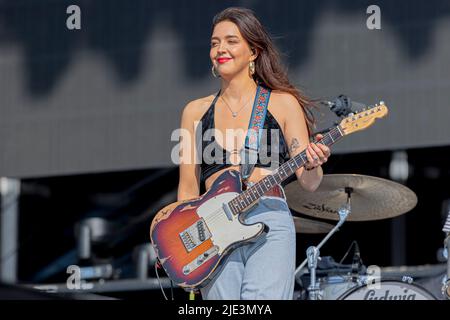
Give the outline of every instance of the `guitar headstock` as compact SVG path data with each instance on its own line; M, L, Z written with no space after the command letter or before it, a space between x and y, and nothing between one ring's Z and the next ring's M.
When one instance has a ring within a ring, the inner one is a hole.
M374 123L377 118L382 118L388 114L388 109L384 102L380 100L380 103L345 118L340 122L340 128L344 135L347 135L358 131L363 130L369 127Z

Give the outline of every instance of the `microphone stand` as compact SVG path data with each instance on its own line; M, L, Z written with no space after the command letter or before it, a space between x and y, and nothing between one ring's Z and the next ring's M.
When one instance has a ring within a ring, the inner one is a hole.
M320 249L328 240L340 227L345 221L348 215L351 211L351 203L350 205L351 194L353 189L346 186L345 191L347 194L347 203L341 207L338 211L339 217L339 221L336 225L325 237L317 246L310 246L306 251L307 258L303 262L295 271L295 277L300 272L307 263L310 274L310 284L308 288L308 298L311 300L319 300L323 297L320 293L320 289L319 284L316 280L316 273L317 263L320 258Z

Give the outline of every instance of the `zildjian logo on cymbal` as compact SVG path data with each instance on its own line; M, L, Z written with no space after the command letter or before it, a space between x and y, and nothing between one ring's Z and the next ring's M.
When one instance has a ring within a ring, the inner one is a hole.
M337 213L337 211L329 207L325 207L327 206L324 204L319 205L321 204L307 203L309 204L303 205L304 208L312 210L320 211L322 212Z

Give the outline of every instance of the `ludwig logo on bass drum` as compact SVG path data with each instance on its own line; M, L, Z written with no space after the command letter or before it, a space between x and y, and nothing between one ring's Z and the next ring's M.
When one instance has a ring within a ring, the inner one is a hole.
M349 293L343 296L343 300L437 300L434 296L426 290L414 284L404 283L400 281L393 281L395 280L385 281L381 280L381 285L379 289L370 288L366 286L361 286L351 290Z
M416 300L416 294L414 293L409 293L409 289L404 289L404 290L403 294L395 293L392 294L389 289L385 290L378 290L378 292L375 290L370 290L365 294L364 299L365 300Z

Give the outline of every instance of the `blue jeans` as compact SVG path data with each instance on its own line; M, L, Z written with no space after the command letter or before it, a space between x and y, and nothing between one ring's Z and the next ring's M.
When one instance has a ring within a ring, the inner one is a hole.
M296 239L294 223L291 213L285 200L280 198L263 196L260 200L259 204L248 213L245 219L246 223L264 222L270 229L266 235L262 236L255 242L236 249L227 257L221 270L201 291L203 300L293 300L296 249Z

